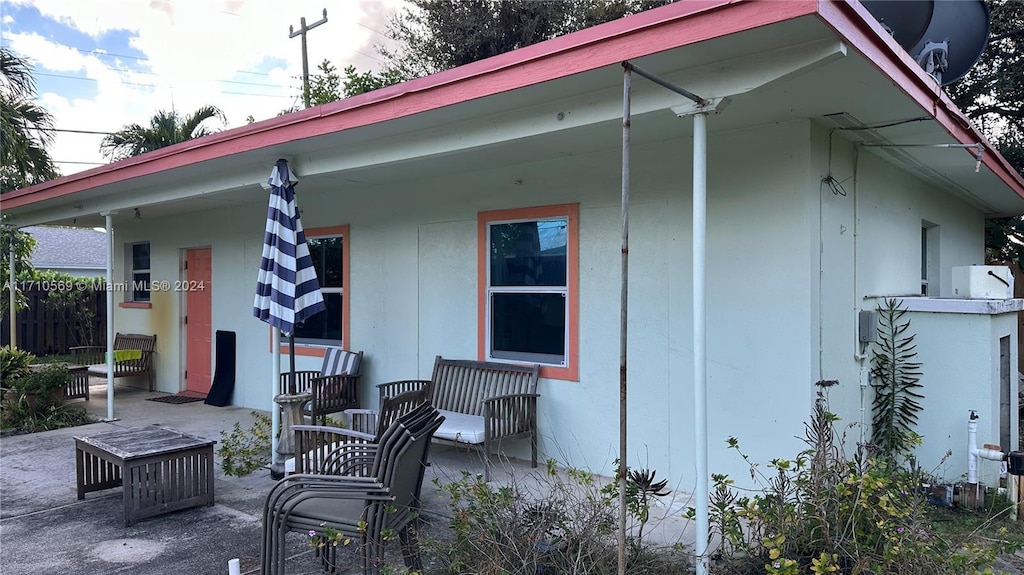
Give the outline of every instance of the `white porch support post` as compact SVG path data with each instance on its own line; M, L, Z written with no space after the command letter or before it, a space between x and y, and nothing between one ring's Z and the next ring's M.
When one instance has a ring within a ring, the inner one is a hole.
M694 114L693 145L693 211L692 218L693 238L692 242L693 320L694 411L696 484L695 492L696 504L696 575L708 575L709 493L707 434L707 382L705 281L706 245L706 113Z
M107 252L105 276L106 286L106 354L107 388L107 421L114 421L114 364L113 349L115 333L115 328L113 318L114 301L113 280L113 263L114 245L112 217L119 212L115 210L101 213L105 218L105 226L107 238Z
M12 349L17 347L17 343L16 336L17 332L16 325L16 301L17 287L15 283L15 263L14 230L12 229L9 253L9 318L10 320L9 325L10 345Z
M705 298L706 212L706 121L708 112L718 112L728 104L728 98L704 99L689 91L629 63L623 65L655 83L690 100L687 104L670 108L680 117L694 116L693 157L692 271L693 293L693 302L694 428L696 478L695 485L696 534L695 549L696 575L708 575L709 494L707 443L706 315Z
M271 392L270 396L272 417L271 458L272 469L276 469L278 463L277 440L280 430L280 410L275 400L276 397L279 393L279 386L281 367L281 357L280 353L281 339L281 330L275 327L272 330L272 368L271 373L273 380L270 388Z

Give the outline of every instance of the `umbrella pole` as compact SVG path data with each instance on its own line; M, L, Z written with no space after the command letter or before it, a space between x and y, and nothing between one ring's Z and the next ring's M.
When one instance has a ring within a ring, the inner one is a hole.
M281 333L279 328L272 328L272 387L271 401L272 422L271 455L272 469L276 469L276 467L279 462L276 446L280 429L280 410L275 400L278 394L278 387L280 384L280 351Z
M289 388L288 390L289 394L296 394L295 367L294 338L294 330L288 335L289 347L289 365L290 369L289 384Z

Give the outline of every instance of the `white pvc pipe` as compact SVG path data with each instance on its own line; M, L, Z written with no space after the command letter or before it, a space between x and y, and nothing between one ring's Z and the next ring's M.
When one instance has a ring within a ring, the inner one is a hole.
M278 459L277 446L277 439L280 429L280 411L277 403L273 400L278 394L278 386L280 385L281 361L280 349L281 341L281 331L276 327L272 329L272 371L271 400L272 426L271 449L271 460L272 466L277 464Z
M693 238L692 242L693 320L694 408L696 486L695 490L696 506L696 575L708 575L709 503L709 489L707 427L706 312L705 299L706 267L706 114L698 113L694 117L693 156L693 212L692 216Z
M107 420L114 420L114 360L113 351L115 334L113 316L114 301L113 280L113 270L112 266L114 250L113 245L114 240L112 219L115 212L108 212L104 213L107 239L106 278L106 322L107 328L106 341L107 399Z
M1001 451L984 448L980 449L976 447L977 439L977 420L973 418L969 420L968 435L968 484L978 484L978 459L980 458L995 461L1003 461L1006 457Z
M229 575L240 575L240 561L238 558L234 558L229 560L228 564L229 570Z

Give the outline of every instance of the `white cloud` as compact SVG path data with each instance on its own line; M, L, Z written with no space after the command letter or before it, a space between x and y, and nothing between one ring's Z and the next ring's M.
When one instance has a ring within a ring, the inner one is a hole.
M12 49L51 71L90 78L96 95L86 98L54 93L40 94L40 102L54 114L56 126L65 129L114 131L129 123L145 123L158 109L174 109L186 113L206 104L224 109L230 127L242 126L250 113L258 120L273 117L281 110L297 103L301 71L300 38L289 39L288 26L298 27L303 16L309 25L321 18L324 0L227 0L215 1L205 0L106 0L102 2L55 0L8 0L15 4L32 4L44 17L56 20L94 38L99 46L112 53L107 34L113 31L129 31L131 47L142 53L142 60L123 60L80 51L81 46L65 46L32 30L17 29L17 22L9 23L5 38ZM328 23L307 33L310 72L326 57L340 69L351 64L362 70L378 68L373 46L386 40L370 28L383 32L389 16L401 7L403 0L358 0L328 5ZM98 149L99 136L58 133L52 152L56 160L103 162ZM91 166L63 164L60 168L65 175Z

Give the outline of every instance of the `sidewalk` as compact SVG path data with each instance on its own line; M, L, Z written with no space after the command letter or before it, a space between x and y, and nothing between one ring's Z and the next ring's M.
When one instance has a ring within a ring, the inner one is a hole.
M220 442L222 431L231 430L237 421L246 429L252 424L251 409L232 407L214 407L198 402L174 405L145 400L163 394L118 385L115 389L115 421L0 439L0 572L4 575L37 575L41 573L70 573L88 575L119 573L227 575L229 559L239 558L242 574L259 573L259 545L263 499L274 482L266 468L243 478L224 476L216 457L215 505L179 511L140 521L129 527L123 525L121 488L87 494L83 502L76 499L74 437L106 432L115 428L157 424ZM445 524L445 505L432 480L458 479L463 469L475 474L484 471L479 452L435 443L424 486L424 514L427 526ZM320 566L302 537L294 536L287 570L289 574L320 573ZM75 400L97 419L106 417L106 386L93 384L91 401ZM668 520L658 528L667 541L686 536L692 541L685 522ZM528 479L533 471L520 461L505 464L517 479ZM669 516L678 517L687 502L684 498L660 510ZM352 567L358 567L357 558L351 555ZM388 551L397 555L397 547Z

